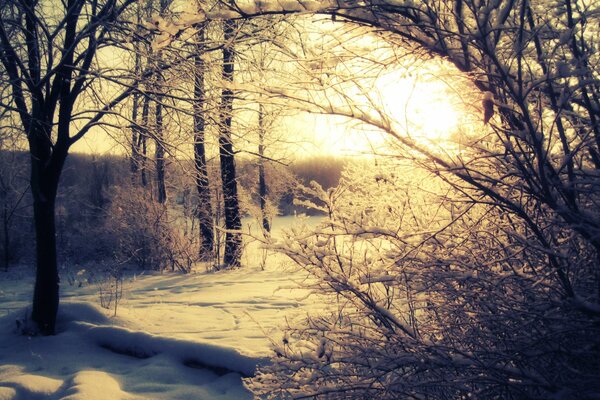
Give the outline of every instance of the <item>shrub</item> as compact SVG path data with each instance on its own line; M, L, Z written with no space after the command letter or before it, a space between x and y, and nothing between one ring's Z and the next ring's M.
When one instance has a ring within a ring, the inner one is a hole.
M175 224L176 219L170 217L167 206L152 200L144 189L130 188L116 189L106 222L106 227L118 240L117 258L122 262L129 261L143 269L150 269L162 271L166 268L188 272L191 268L195 258L193 249L196 242L182 233Z
M600 329L598 316L582 299L564 302L560 278L549 258L557 253L539 245L528 226L500 208L474 201L451 185L433 178L425 171L400 165L369 172L362 169L347 170L339 187L325 191L315 184L312 192L329 216L313 233L294 231L277 247L313 278L306 280L308 287L325 298L321 303L333 305L328 311L308 317L303 325L289 327L282 342L275 346L274 363L262 369L248 384L256 394L270 398L392 399L407 398L457 399L462 398L591 398L600 391L600 346L597 339ZM553 233L561 245L560 256L569 262L569 278L576 283L578 293L593 293L595 253L586 242L552 219L547 211L539 209L541 230Z

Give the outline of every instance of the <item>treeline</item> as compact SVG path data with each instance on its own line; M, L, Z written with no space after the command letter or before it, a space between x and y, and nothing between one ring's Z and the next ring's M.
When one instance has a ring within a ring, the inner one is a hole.
M130 161L126 156L73 154L67 159L57 197L56 214L58 256L61 263L85 263L118 257L124 246L130 247L126 255L143 268L153 264L152 254L162 250L155 247L169 247L174 243L162 243L166 238L164 233L157 238L148 229L160 220L160 209L155 209L137 193L131 182ZM4 270L12 264L33 261L34 239L32 197L29 188L29 154L25 152L0 151L0 264ZM294 204L301 186L315 181L325 188L337 185L346 159L330 156L319 156L302 159L286 165L270 162L265 164L266 176L269 186L269 203L273 215L286 215L315 212ZM199 204L189 171L193 169L189 161L172 160L166 164L168 209L174 210L171 223L188 236L193 237L198 226L193 221ZM255 160L240 159L238 163L241 209L244 216L258 216L258 167ZM215 194L215 204L219 197L219 182L214 182L211 189ZM209 169L218 169L217 159L209 162ZM180 234L171 230L170 236ZM155 183L149 180L150 187ZM222 218L217 212L216 218Z
M302 159L296 161L290 165L290 169L301 181L305 185L309 184L313 180L320 184L323 188L330 188L336 186L339 182L343 168L347 160L343 158L330 156L316 156Z

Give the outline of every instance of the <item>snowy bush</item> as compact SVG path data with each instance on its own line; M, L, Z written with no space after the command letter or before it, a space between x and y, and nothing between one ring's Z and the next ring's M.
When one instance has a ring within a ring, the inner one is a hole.
M158 203L148 197L146 192L142 189L126 188L128 189L118 189L114 197L106 223L106 227L118 238L117 258L120 263L130 261L143 269L149 269L162 270L167 268L180 270L186 272L190 270L195 259L194 241L179 230L174 221L170 219L167 206Z
M545 209L528 209L530 215L539 219L539 229L554 237L560 248L545 248L528 225L510 211L474 199L472 194L450 180L434 179L428 171L397 162L372 168L356 166L346 169L339 187L325 191L315 184L310 194L319 198L315 205L330 216L315 232L293 231L277 247L313 278L306 281L320 301L333 304L330 314L309 316L303 325L289 328L282 342L275 349L274 364L263 368L248 384L255 393L266 398L337 398L358 399L439 398L589 398L600 392L599 321L591 306L579 298L565 302L560 274L556 274L555 257L580 294L595 293L595 253L587 243Z

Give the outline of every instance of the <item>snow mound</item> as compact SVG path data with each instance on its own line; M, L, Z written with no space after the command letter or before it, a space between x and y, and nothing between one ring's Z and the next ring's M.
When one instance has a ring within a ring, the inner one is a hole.
M105 315L105 311L97 305L92 303L74 302L62 302L60 306L58 315L57 316L57 324L59 328L74 321L79 321L97 324L110 324L110 319Z
M110 375L102 371L81 371L74 376L72 380L72 385L67 389L64 397L61 397L61 400L104 400L109 399L113 400L126 399L131 399L135 397L122 391L119 382Z
M54 394L60 389L63 384L62 380L55 379L36 375L26 374L24 375L12 376L0 381L0 399L12 399L17 398L32 399L42 399Z
M76 322L77 327L86 333L84 334L99 346L119 354L126 355L140 359L146 359L161 354L176 360L182 364L194 368L206 368L220 376L232 372L238 373L243 376L252 376L259 364L263 365L268 362L268 358L253 357L242 354L234 349L210 344L163 337L140 331L133 331L123 327L94 325L86 322Z
M0 400L11 400L17 397L17 393L15 389L10 387L4 387L0 386Z
M230 347L196 341L161 336L142 331L133 330L115 324L130 326L135 325L123 318L115 319L108 318L99 306L91 303L75 302L65 302L61 304L57 322L58 334L69 332L77 332L95 345L118 354L129 356L138 359L147 359L160 354L191 368L205 368L220 376L233 372L246 377L254 375L257 366L267 364L269 359L265 356L250 356ZM26 311L20 310L15 315L24 315Z
M134 399L135 396L122 391L119 382L108 374L102 371L88 371L77 372L72 378L68 380L69 383L64 390L65 383L63 380L51 378L39 375L28 374L24 374L7 378L0 381L0 400L33 399L46 399L50 397L56 398L62 400L103 400L107 399L116 400Z
M64 399L69 400L115 400L148 399L161 400L201 398L215 400L237 400L252 399L251 394L244 388L241 377L253 375L258 364L265 363L265 358L247 356L232 348L182 339L175 339L129 329L121 325L130 326L131 322L124 318L114 319L106 317L101 309L90 303L65 302L62 306L59 320L61 328L55 336L36 336L28 337L17 333L13 327L0 333L0 400ZM0 319L7 323L14 324L14 317L27 314L24 308Z

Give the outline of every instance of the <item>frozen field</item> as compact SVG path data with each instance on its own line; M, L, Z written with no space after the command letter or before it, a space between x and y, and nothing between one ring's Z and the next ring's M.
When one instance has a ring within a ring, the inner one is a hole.
M242 377L252 374L257 364L268 362L271 342L281 339L281 327L303 316L318 303L296 284L303 278L282 255L268 253L265 268L261 269L262 251L256 243L250 245L243 259L245 267L231 271L205 272L204 267L188 275L176 273L130 275L124 280L122 300L118 304L117 314L100 306L100 289L107 286L95 282L88 271L74 270L62 275L58 333L55 337L29 337L15 334L18 321L24 316L32 294L33 268L25 267L0 274L0 399L245 399L253 396L243 388ZM289 217L276 221L274 235L291 222Z

